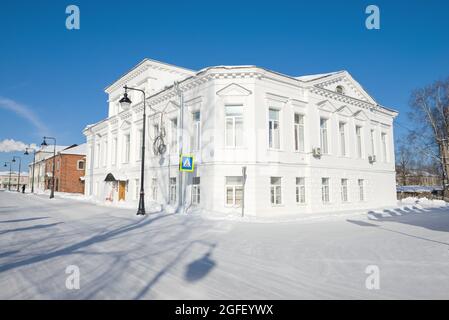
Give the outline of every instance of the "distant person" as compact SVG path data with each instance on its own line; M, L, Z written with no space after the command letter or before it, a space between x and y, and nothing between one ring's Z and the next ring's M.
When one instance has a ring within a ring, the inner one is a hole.
M25 193L25 188L26 188L25 184L23 185L22 186L22 193Z

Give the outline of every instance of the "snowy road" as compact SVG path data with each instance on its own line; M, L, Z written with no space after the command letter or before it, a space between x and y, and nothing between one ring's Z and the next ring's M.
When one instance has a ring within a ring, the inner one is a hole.
M362 214L323 221L301 221L274 223L263 223L205 219L198 215L152 214L143 218L135 216L134 210L108 208L74 200L56 198L52 200L42 196L0 192L0 299L303 299L344 299L449 298L449 208L407 208L390 212L390 217L373 214L379 220L371 220ZM68 290L65 285L68 276L65 272L68 265L77 265L80 271L80 290ZM365 283L368 274L364 272L369 265L378 266L380 273L380 289L367 290Z

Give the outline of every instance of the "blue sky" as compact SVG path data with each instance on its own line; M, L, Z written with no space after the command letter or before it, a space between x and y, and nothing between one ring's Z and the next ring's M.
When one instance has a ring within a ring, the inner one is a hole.
M103 89L126 71L146 57L193 69L214 65L253 64L294 76L347 69L379 103L400 111L396 135L404 134L403 126L414 127L407 119L408 101L411 90L449 76L449 0L405 1L281 1L157 1L49 1L10 1L1 3L0 18L0 140L11 139L40 144L43 133L55 136L60 144L83 143L84 139L81 131L86 125L103 119L107 112L106 96ZM367 30L365 26L365 7L370 4L378 5L381 13L381 30ZM81 30L67 30L65 8L71 4L77 5L81 12ZM0 165L17 153L0 153Z

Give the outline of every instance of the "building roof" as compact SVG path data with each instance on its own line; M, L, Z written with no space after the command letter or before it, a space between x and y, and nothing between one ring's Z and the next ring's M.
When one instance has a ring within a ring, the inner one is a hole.
M307 82L308 81L313 81L318 79L323 78L334 75L339 73L343 73L345 71L337 71L335 72L325 73L308 75L298 76L294 78L296 79Z
M53 153L53 145L49 145L45 146L41 146L39 150L37 152ZM67 148L71 146L56 145L56 152L58 152Z
M71 147L65 149L59 152L60 154L64 154L81 155L86 155L87 148L87 144L85 142L84 144L78 145Z

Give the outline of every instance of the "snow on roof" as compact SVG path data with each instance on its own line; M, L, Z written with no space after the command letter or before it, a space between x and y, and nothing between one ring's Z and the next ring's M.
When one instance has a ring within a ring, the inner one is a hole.
M7 176L5 175L9 176L9 171L0 171L0 176ZM24 176L28 176L28 172L21 172L20 175L26 177ZM12 171L11 174L13 176L18 174L18 172L14 171Z
M297 79L303 81L312 81L321 78L330 76L336 74L344 72L345 71L338 71L334 72L318 74L307 75L295 77L295 79Z
M63 154L82 155L86 155L87 145L86 143L80 145L65 149L58 153Z
M53 150L54 146L52 145L48 145L46 146L41 146L41 147L38 151L40 152L53 153ZM58 152L65 149L69 147L69 146L56 145L56 152Z
M442 186L423 186L415 185L411 185L409 186L397 186L397 192L411 192L420 193L425 192L440 191L442 190Z

